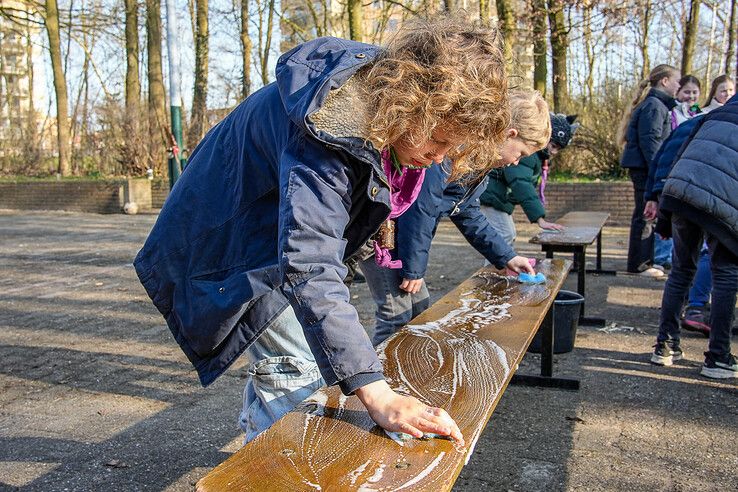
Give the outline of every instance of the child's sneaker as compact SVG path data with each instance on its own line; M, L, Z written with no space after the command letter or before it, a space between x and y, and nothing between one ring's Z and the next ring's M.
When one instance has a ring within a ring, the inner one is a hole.
M710 352L705 352L705 361L701 370L701 375L711 378L719 379L738 378L738 364L734 355L728 354L721 358L714 358Z
M673 341L671 342L657 342L654 346L654 350L650 360L654 364L664 366L669 366L673 364L673 362L683 359L683 354L678 341Z
M704 308L697 306L688 306L685 311L681 324L682 328L689 331L698 332L709 338L710 330L710 326L705 322Z

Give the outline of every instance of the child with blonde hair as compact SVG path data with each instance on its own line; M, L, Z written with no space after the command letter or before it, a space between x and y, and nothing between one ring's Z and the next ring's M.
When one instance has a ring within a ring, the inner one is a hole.
M305 42L280 57L275 81L251 95L210 131L193 151L188 165L171 192L135 264L136 273L179 344L196 369L203 385L209 385L244 353L249 362L240 424L249 442L322 385L339 385L344 394L357 396L380 427L420 437L426 432L463 438L455 422L444 411L392 390L384 378L382 365L363 328L343 280L347 272L344 261L354 255L390 217L412 203L423 181L425 167L453 156L452 177L458 180L480 168L478 156L496 155L509 124L505 62L498 30L474 25L459 19L408 22L384 48L329 36Z
M546 220L545 199L544 193L549 160L569 144L579 124L574 123L577 115L551 114L538 121L539 126L543 120L550 129L550 139L536 144L538 151L524 157L519 161L519 165L496 169L489 173L489 181L486 189L480 198L482 211L493 226L503 237L510 247L513 247L517 232L512 216L515 206L520 204L531 223L536 223L544 230L560 230L564 228L560 225ZM540 181L539 191L535 190Z
M447 159L441 164L433 166L427 171L423 187L416 201L397 221L397 244L392 253L392 264L384 266L378 264L376 256L363 259L360 264L377 307L375 331L372 340L375 346L394 333L429 306L429 294L424 279L432 240L441 217L448 216L472 246L498 268L506 267L516 272L534 273L527 258L518 256L480 212L479 196L486 188L486 177L483 171L462 182L449 181L453 164ZM489 161L485 168L515 165L522 158L545 146L551 134L548 106L538 92L512 91L509 98L511 123L505 134L507 138L499 148L499 158Z

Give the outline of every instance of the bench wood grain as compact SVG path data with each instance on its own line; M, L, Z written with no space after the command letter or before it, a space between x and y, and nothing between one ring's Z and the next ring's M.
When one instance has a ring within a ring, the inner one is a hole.
M344 397L337 387L321 389L253 441L242 448L197 483L197 491L344 490L450 490L460 471L473 452L474 446L537 330L546 316L570 268L570 261L556 259L541 261L537 268L547 276L547 284L523 285L500 276L492 268L484 268L445 296L378 348L387 380L395 390L417 397L428 404L445 408L458 424L466 440L465 447L441 438L404 441L392 439L374 423L356 397Z
M565 227L565 230L560 232L543 230L530 239L530 243L540 244L563 245L591 245L600 233L610 214L605 212L592 212L578 211L568 213L556 222Z

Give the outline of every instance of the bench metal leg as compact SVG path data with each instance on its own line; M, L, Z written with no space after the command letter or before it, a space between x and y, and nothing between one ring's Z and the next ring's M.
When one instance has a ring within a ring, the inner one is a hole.
M602 275L615 275L618 273L614 270L602 270L602 233L601 229L597 236L596 249L596 268L586 270L586 273Z
M575 257L578 264L578 279L577 292L585 298L585 302L581 304L579 320L579 324L585 326L605 326L606 321L602 318L585 316L586 293L585 295L586 287L586 268L585 264L586 260L586 248L584 247L575 252Z
M573 390L578 390L580 386L580 381L576 379L560 378L552 378L553 370L554 328L554 315L555 305L552 304L539 329L541 332L541 376L516 374L512 378L510 384L527 386L544 387Z

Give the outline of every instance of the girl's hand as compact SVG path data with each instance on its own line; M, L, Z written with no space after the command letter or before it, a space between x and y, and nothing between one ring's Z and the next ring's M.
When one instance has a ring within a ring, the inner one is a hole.
M654 201L647 201L643 213L644 217L648 220L655 220L658 212L658 202Z
M385 381L381 379L357 389L355 393L367 409L371 418L386 431L407 433L416 438L421 438L426 432L451 437L460 444L464 445L463 437L456 423L444 409L428 406L413 397L403 396L394 392Z
M418 293L423 283L423 279L409 279L403 278L403 279L399 287L400 289L412 294Z
M537 220L537 224L538 224L540 228L548 230L557 230L559 231L564 230L564 226L561 225L556 223L546 221L543 217L542 217Z
M516 256L507 262L507 267L516 273L525 272L531 275L537 274L531 266L528 258L520 256Z

